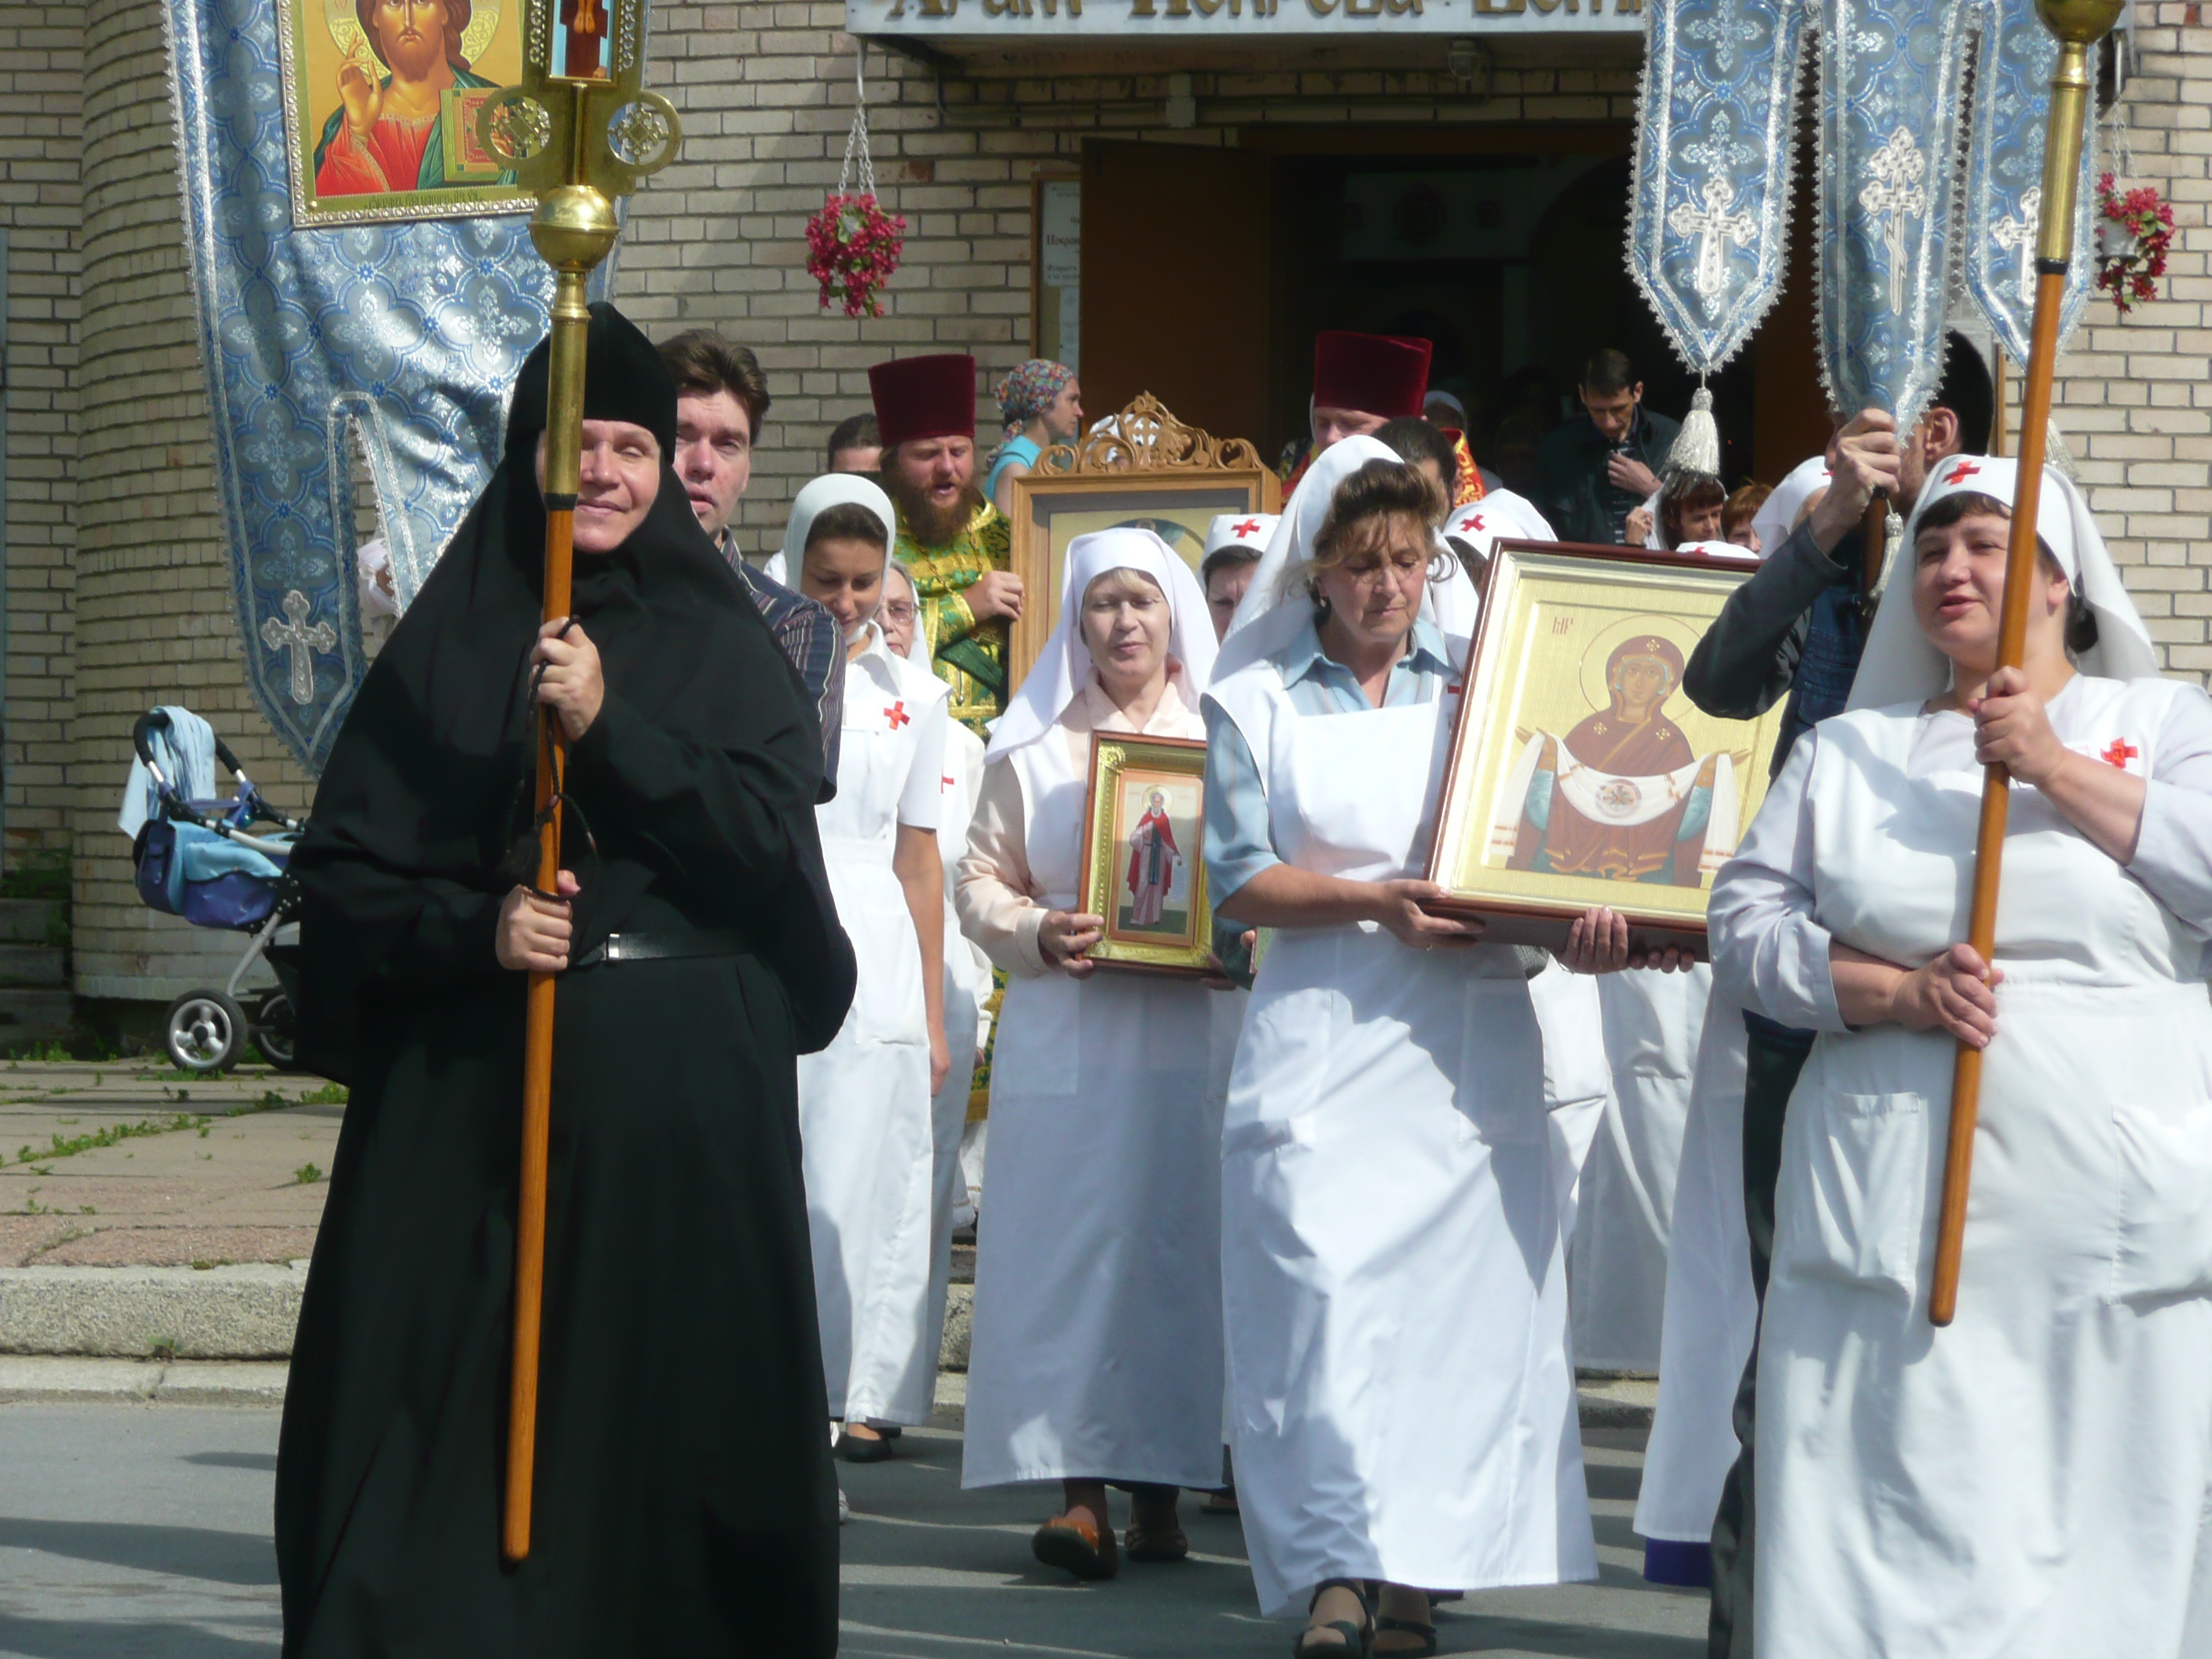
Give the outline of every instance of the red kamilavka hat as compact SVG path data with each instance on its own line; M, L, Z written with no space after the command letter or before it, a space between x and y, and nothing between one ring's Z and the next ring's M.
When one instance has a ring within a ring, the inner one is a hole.
M1315 404L1394 418L1422 415L1432 346L1426 339L1379 336L1341 331L1326 331L1316 336L1314 398Z
M972 437L975 429L975 410L976 391L975 360L966 354L940 354L893 360L871 367L868 372L874 409L883 446L887 448L908 441L951 436Z

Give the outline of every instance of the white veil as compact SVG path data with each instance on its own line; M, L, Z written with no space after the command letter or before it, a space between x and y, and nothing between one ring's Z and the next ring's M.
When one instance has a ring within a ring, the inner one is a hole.
M1912 548L1918 524L1935 503L1960 492L1983 494L2010 505L2015 501L2019 464L2011 459L1963 455L1947 458L1929 477L1906 526L1846 706L1851 710L1923 701L1941 695L1952 684L1952 664L1923 635L1912 609ZM2078 657L2076 666L2084 675L2122 680L2161 677L2158 656L2078 489L2055 470L2045 466L2039 502L2037 532L2095 612L2098 643Z
M1154 532L1121 526L1078 537L1067 547L1057 623L1034 665L993 728L987 760L994 760L1043 736L1051 730L1093 672L1090 653L1080 632L1083 597L1097 577L1117 568L1133 568L1152 578L1166 597L1172 617L1168 654L1183 677L1179 696L1194 710L1215 670L1216 644L1206 599L1191 568Z
M1316 459L1288 503L1256 568L1214 666L1214 678L1220 678L1287 645L1310 618L1304 592L1297 586L1295 568L1310 561L1314 544L1339 487L1369 460L1401 461L1400 456L1378 441L1364 435L1342 439ZM1435 548L1449 568L1443 579L1427 583L1421 612L1449 637L1472 635L1479 606L1476 592L1457 558L1437 537Z

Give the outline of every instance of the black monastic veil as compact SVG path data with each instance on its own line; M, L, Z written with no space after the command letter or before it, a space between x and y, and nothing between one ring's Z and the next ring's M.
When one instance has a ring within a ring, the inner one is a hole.
M545 406L543 344L518 383L505 459L371 671L335 747L293 867L304 896L301 1055L353 1085L295 1350L280 1453L276 1514L287 1656L734 1652L827 1655L836 1646L836 1525L798 1141L793 1057L834 1036L851 999L854 963L830 897L813 817L823 752L805 694L769 632L696 523L668 465L647 520L614 554L577 556L574 610L603 658L605 704L570 757L565 861L580 875L577 954L611 933L734 932L738 951L570 971L558 994L534 1548L520 1568L502 1568L498 1553L520 1127L524 979L495 963L498 907L530 862L528 656L538 624L544 515L532 465ZM593 307L585 415L644 425L672 447L676 392L648 342L609 307Z

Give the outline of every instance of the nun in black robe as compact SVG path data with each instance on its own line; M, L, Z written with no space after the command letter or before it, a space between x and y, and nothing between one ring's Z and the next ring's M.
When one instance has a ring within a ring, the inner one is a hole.
M374 666L336 744L292 869L303 893L301 1055L352 1086L295 1343L279 1451L275 1510L287 1659L833 1654L837 1643L837 1527L796 1117L794 1054L825 1045L849 1006L854 964L830 896L814 821L823 750L804 688L695 518L671 468L677 392L649 342L610 307L592 308L585 415L653 431L663 455L658 495L643 522L612 555L577 554L574 611L602 658L604 707L571 752L563 860L580 878L569 969L559 980L532 1553L514 1569L500 1560L523 1056L525 976L497 965L495 933L503 897L535 870L527 796L544 514L532 465L545 418L547 350L541 343L518 381L504 460ZM659 958L583 965L611 933L663 951Z

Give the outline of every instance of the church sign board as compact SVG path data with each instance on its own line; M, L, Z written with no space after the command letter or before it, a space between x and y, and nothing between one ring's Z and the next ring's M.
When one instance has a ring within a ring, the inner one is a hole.
M1634 549L1500 540L1488 564L1480 629L1466 675L1429 874L1450 896L1436 908L1486 918L1492 940L1559 946L1573 918L1592 905L1607 905L1627 917L1633 950L1679 945L1703 952L1705 909L1713 878L1765 796L1771 757L1784 721L1781 704L1754 721L1717 720L1697 709L1680 689L1688 655L1752 566L1735 560Z
M1644 33L1645 0L847 0L847 29L854 35L977 41L1060 40L1254 44L1274 40L1361 37L1372 40L1418 36L1477 37L1488 34Z

